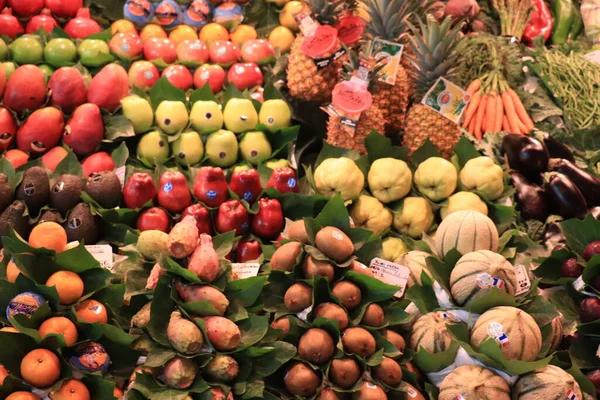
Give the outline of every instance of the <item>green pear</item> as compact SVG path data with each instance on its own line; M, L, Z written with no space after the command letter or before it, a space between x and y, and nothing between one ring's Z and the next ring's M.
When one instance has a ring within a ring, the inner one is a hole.
M135 133L137 134L146 132L151 129L154 122L154 114L151 105L146 99L135 96L127 96L121 100L122 110L122 114L132 123Z
M280 99L273 99L267 100L262 104L259 114L259 122L267 127L270 132L275 132L291 125L292 113L287 103Z
M206 143L205 150L212 164L221 167L229 167L236 163L238 158L238 144L237 139L234 133L230 131L222 129L210 135Z
M286 168L290 166L288 160L284 159L273 159L266 162L265 165L269 168L273 170L284 168Z
M214 101L196 101L193 105L191 110L190 117L192 128L200 134L205 134L215 132L223 127L223 113L219 104Z
M240 152L243 159L255 165L268 159L272 154L272 148L265 134L259 131L245 133L240 143Z
M181 133L178 139L172 143L172 152L175 156L178 162L185 164L186 162L190 165L198 164L204 155L204 145L200 136L196 131L189 131Z
M187 127L189 120L188 112L185 104L180 101L162 101L158 106L155 113L156 123L163 132L171 135L181 131Z
M226 103L223 113L225 128L235 133L241 133L253 130L258 123L258 115L251 100L247 99L233 98Z
M169 156L169 148L167 138L162 135L159 131L151 131L143 136L138 144L137 153L140 158L144 158L154 165L165 161Z

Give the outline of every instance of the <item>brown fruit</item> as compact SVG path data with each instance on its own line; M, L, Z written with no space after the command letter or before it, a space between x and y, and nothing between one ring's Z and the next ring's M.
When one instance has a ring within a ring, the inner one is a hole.
M298 242L290 242L283 245L275 251L271 259L271 269L277 270L292 271L296 265L297 256L298 257L302 251L302 245Z
M368 357L375 353L376 349L376 342L372 334L363 328L354 327L346 329L343 333L342 340L344 350L348 353L356 354L364 358Z
M335 348L333 340L327 331L317 328L312 328L305 332L299 340L298 349L298 355L303 359L312 363L320 365L326 363L333 355Z
M283 331L282 335L288 333L290 329L290 322L288 318L287 317L283 317L276 320L271 323L271 327L274 329L278 329Z
M371 269L357 261L358 260L353 260L350 266L351 270L354 272L368 276L373 278L375 276L374 275Z
M312 304L312 287L306 284L302 283L296 283L289 287L284 296L284 304L287 309L291 311L296 313L301 311L308 307Z
M362 374L361 370L357 362L351 358L344 358L340 359L334 359L331 363L329 371L329 379L334 383L342 388L347 389L352 387L360 378Z
M381 332L384 338L398 349L400 352L404 352L406 345L406 343L403 337L399 334L393 331L387 329Z
M286 388L291 394L304 397L313 395L321 384L321 380L317 373L308 366L302 363L295 363L284 376L284 383Z
M330 258L339 263L346 261L354 252L353 242L350 239L344 232L337 228L329 226L322 229L316 234L315 241L317 248Z
M351 310L355 308L360 304L362 297L361 292L359 287L353 283L348 281L342 281L335 284L332 291L333 295L339 298L342 304L346 309Z
M373 375L375 378L386 384L390 386L396 386L401 382L402 378L402 370L400 366L397 362L392 359L388 357L384 357L382 363L376 366L372 369Z
M310 240L306 231L305 224L303 220L299 220L291 223L288 228L288 238L291 240L300 242L304 244L310 244Z
M352 393L352 400L387 400L387 396L384 390L380 386L375 384L372 382L365 381L361 387L359 391Z
M375 327L380 327L384 325L385 321L385 314L383 308L377 304L371 303L366 309L360 324Z
M412 362L409 362L403 365L409 371L415 374L416 376L417 381L420 386L423 386L424 381L424 377L422 372L416 367L414 365Z
M324 276L331 283L334 279L335 271L334 266L330 263L325 261L321 261L309 256L304 261L302 266L303 274L306 279L311 279L313 276L318 275Z
M313 319L319 318L319 317L337 321L339 326L339 330L342 331L348 326L349 320L347 312L340 306L334 303L321 303L313 312Z
M316 399L319 400L341 400L346 398L345 394L341 393L338 393L333 390L329 388L323 388L319 394Z

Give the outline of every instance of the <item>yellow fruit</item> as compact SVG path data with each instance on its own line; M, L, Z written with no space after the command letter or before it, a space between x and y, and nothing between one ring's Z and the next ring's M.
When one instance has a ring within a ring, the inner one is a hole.
M448 199L448 205L440 210L440 216L444 219L453 212L470 210L479 212L487 216L488 214L488 208L485 202L476 194L471 192L462 191L451 195Z
M294 41L295 37L294 33L288 28L284 26L278 26L272 30L268 38L269 43L275 48L279 48L281 53L285 53L289 51Z
M140 37L143 43L150 39L155 38L167 38L167 35L163 28L158 25L154 24L150 24L148 25L147 25L142 29L140 33Z
M226 28L221 25L217 23L209 23L203 27L200 31L199 36L200 40L204 40L207 44L213 41L220 40L229 40L229 33Z
M138 32L135 26L131 21L123 19L114 22L111 26L111 34L114 35L118 33L130 33L137 34Z
M457 368L448 375L441 383L440 390L439 400L454 400L459 398L470 399L484 399L507 400L511 399L509 386L505 380L490 370L477 365L465 365Z
M253 26L242 24L238 25L230 35L230 40L239 47L245 42L252 39L256 39L258 36L257 32Z
M197 40L197 34L195 30L191 27L186 25L181 25L176 28L169 34L169 38L173 43L176 47L185 40Z
M293 15L303 10L304 6L302 2L293 0L285 4L279 16L279 21L280 25L284 26L294 31L298 31L299 29L298 25Z
M492 220L488 217L476 211L457 211L446 217L439 226L436 232L435 241L438 252L444 257L451 249L456 248L461 254L465 254L479 250L488 250L495 252L498 247L498 232Z

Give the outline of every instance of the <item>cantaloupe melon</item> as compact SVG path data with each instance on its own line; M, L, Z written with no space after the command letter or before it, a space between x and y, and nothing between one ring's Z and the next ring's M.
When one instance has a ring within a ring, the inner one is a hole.
M448 325L457 324L452 319L445 317L447 314L443 312L430 312L420 317L413 326L410 336L410 348L415 351L419 351L421 347L428 352L433 354L445 351L450 347L453 339L450 333L447 329Z
M551 326L551 331L547 339L549 342L549 353L557 349L561 342L563 338L564 330L561 321L561 317L555 317L550 324Z
M503 256L488 250L479 250L479 251L468 253L459 259L451 273L450 278L450 287L452 296L457 304L461 306L467 306L487 293L494 287L509 294L514 295L516 286L518 284L513 265L504 258Z
M558 367L553 365L549 365L544 368L533 371L520 377L513 387L513 400L542 400L571 399L571 395L577 395L576 399L583 400L583 395L579 386L575 379L569 373Z
M415 284L422 285L421 278L423 270L429 277L433 277L427 267L426 259L431 256L428 252L420 251L414 250L416 251L411 251L403 255L395 260L395 263L405 266L410 269L410 274L408 278L407 285L407 289Z
M540 329L533 318L524 311L514 307L501 306L493 308L487 311L480 316L475 323L471 331L470 344L477 350L482 343L491 338L495 340L500 346L505 357L510 360L535 361L542 347L542 337Z
M471 400L481 400L485 399L502 400L511 400L511 393L510 388L506 381L489 369L476 365L465 365L457 368L444 378L440 386L440 393L437 400L454 400L458 399Z
M443 257L452 249L456 248L462 255L479 250L489 250L495 252L498 247L498 232L492 220L485 215L476 211L457 211L447 216L438 227L435 237L435 242L438 253Z

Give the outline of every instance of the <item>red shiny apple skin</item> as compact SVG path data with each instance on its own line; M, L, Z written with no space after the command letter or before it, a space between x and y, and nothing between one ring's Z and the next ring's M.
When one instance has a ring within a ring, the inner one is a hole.
M220 92L223 88L226 78L226 74L224 70L221 66L217 65L206 64L195 70L194 76L194 87L197 89L201 89L208 83L211 90L215 94Z
M600 319L600 299L596 297L588 297L581 301L579 307L581 322L585 323L592 322Z
M136 87L142 90L146 91L150 89L160 78L160 74L156 66L149 61L141 60L133 63L130 68L128 73L129 83L130 87Z
M281 203L276 199L263 198L258 201L259 207L259 212L252 217L252 232L263 239L273 239L281 233L285 224Z
M141 39L137 34L131 33L118 33L112 37L109 43L110 51L122 60L134 60L140 58L143 52L144 46Z
M153 38L148 40L144 43L144 47L143 51L144 57L147 61L157 60L162 59L165 63L170 64L174 63L177 58L177 53L176 48L172 41L168 39L164 38Z
M235 63L230 68L228 72L227 79L228 82L234 85L240 90L249 89L258 86L262 86L264 80L262 72L256 63Z
M196 223L198 230L200 234L212 234L212 224L211 220L210 211L205 207L200 204L194 204L189 206L183 211L182 216L182 220L187 216L192 216L196 219Z
M561 276L569 278L577 278L582 275L583 270L583 266L579 265L576 258L569 258L562 263L561 268Z
M251 261L257 260L262 254L262 250L260 242L254 240L250 241L240 241L237 246L235 254L235 263L245 263Z
M248 232L249 228L250 218L248 212L242 203L238 200L233 199L225 202L219 206L219 208L215 224L215 230L219 233L225 233L233 230L237 236L243 236Z
M142 212L138 217L136 225L138 230L142 231L153 230L158 230L169 234L170 228L170 218L167 212L162 209L158 207L152 207Z
M275 52L273 46L265 39L252 39L247 41L242 45L241 52L241 58L244 62L255 63L259 65L264 65L269 63L275 60Z
M137 172L130 177L123 188L123 199L126 208L135 209L140 208L150 201L157 201L157 190L151 175L147 173Z
M193 76L189 69L182 65L170 65L165 68L162 73L162 77L166 77L169 82L174 86L184 91L191 89L193 85Z
M158 196L158 204L171 213L178 213L182 211L191 204L191 195L188 188L186 178L181 172L168 170L162 173L159 181Z
M584 251L583 256L586 261L588 261L594 256L598 254L600 254L600 241L595 241L590 243L585 247Z
M212 63L218 64L224 67L230 66L237 61L240 57L240 52L238 48L234 43L230 41L221 40L217 40L210 43L209 48L209 56Z
M229 190L223 170L218 167L200 167L196 180L194 184L193 191L195 197L209 207L217 207L229 199Z
M14 117L10 111L6 108L0 106L0 151L6 150L11 146L15 139L17 132L17 123Z
M192 65L201 65L207 63L209 59L209 53L208 48L204 42L200 40L185 40L177 46L177 53L179 62L185 65L189 64Z

